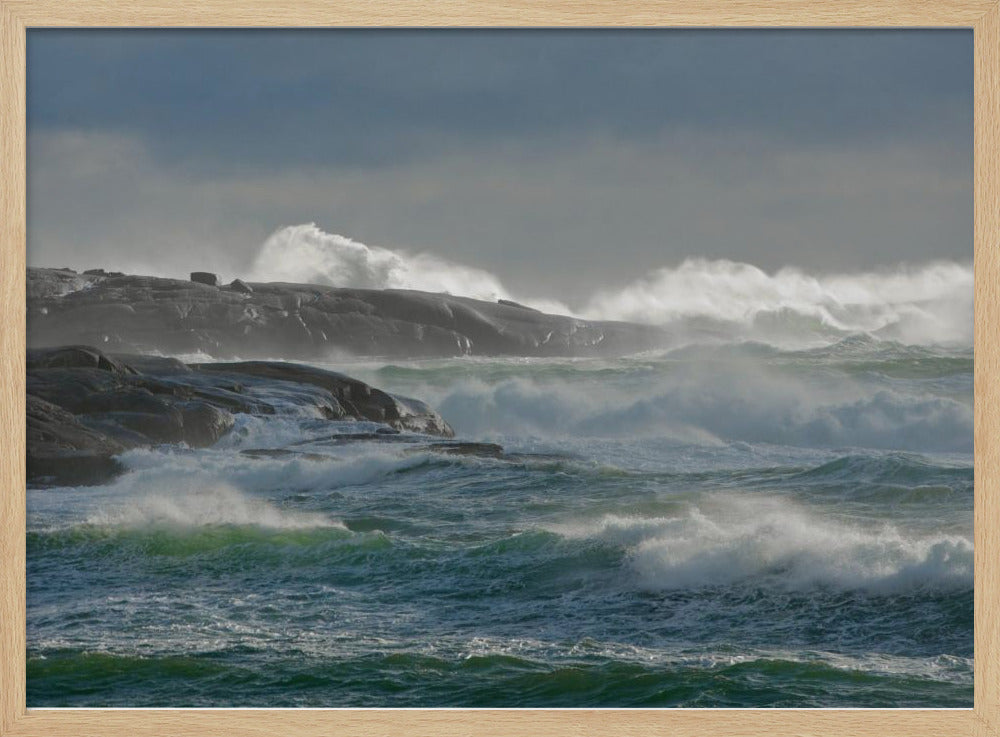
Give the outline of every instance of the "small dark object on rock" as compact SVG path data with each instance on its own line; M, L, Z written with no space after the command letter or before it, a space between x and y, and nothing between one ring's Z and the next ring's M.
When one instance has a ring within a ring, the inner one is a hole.
M245 449L240 451L241 454L253 458L276 458L280 459L297 458L310 461L319 462L327 461L331 460L331 456L313 453L283 449Z
M219 286L219 280L216 274L208 272L190 272L190 281L216 287Z
M232 281L229 285L229 289L240 293L249 294L253 293L253 288L238 278Z

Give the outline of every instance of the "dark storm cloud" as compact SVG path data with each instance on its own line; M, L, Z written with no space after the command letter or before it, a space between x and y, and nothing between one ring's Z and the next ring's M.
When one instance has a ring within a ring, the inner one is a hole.
M518 293L577 301L608 285L621 284L691 256L750 262L770 271L790 264L813 272L852 271L941 258L972 260L972 36L970 31L420 31L386 30L305 31L31 30L28 35L28 261L35 265L111 268L179 276L197 268L245 276L266 237L280 226L309 222L369 244L432 254L493 272Z
M307 31L31 30L28 43L29 121L33 131L69 128L139 135L161 161L215 169L389 164L468 146L500 146L512 139L549 148L591 134L633 140L680 128L725 134L756 133L782 141L825 146L852 144L867 147L887 139L967 139L971 136L972 50L968 31L477 31L343 30Z

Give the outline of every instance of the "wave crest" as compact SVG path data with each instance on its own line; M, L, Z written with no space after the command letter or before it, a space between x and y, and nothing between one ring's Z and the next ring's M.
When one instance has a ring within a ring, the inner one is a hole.
M480 436L595 437L670 437L684 443L711 445L734 441L761 442L802 447L865 447L891 450L969 452L972 448L973 407L954 398L903 392L890 388L870 388L847 381L829 381L826 387L756 364L731 367L699 363L646 379L642 387L605 382L549 383L525 377L509 379L493 385L475 381L458 382L433 400L456 431Z
M619 290L603 291L594 296L581 313L587 317L667 324L695 316L746 327L753 336L793 328L822 332L823 327L842 333L869 333L906 343L971 343L973 323L973 267L939 260L918 266L901 266L891 271L815 276L793 268L784 268L771 275L753 265L725 260L688 259L675 268L661 268Z
M889 525L877 527L830 520L784 499L719 494L689 508L687 513L673 517L641 518L611 515L594 522L559 527L554 530L568 537L593 538L628 549L628 561L642 588L653 590L680 589L742 584L794 589L821 587L870 590L883 593L899 593L917 589L966 589L972 586L973 548L971 541L961 536L908 532Z
M335 527L343 529L343 524L322 514L282 509L265 500L251 497L229 484L219 481L192 488L178 489L159 489L155 492L123 501L114 508L91 515L87 522L92 525L134 528L167 526L172 527L241 526L280 530L290 530Z
M413 254L365 244L341 235L324 232L313 223L282 227L265 241L252 264L250 278L259 281L270 280L321 284L338 287L373 289L409 289L468 297L489 301L514 298L497 277L485 270L458 264L436 255L424 253ZM520 300L548 312L569 313L568 307L552 300Z
M707 334L732 339L804 345L834 341L853 333L864 333L909 344L971 344L973 335L973 266L944 260L867 272L815 275L788 266L770 274L751 264L722 259L689 258L676 267L659 268L621 287L581 296L578 311L548 296L513 295L495 274L427 253L411 253L362 243L308 223L280 228L265 241L253 261L250 279L316 283L340 287L383 289L412 289L487 300L512 299L544 311L599 320L619 320L675 327L679 337Z

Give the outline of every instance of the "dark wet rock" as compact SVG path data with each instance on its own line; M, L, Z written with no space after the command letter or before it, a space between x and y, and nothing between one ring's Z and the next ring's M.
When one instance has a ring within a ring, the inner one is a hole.
M190 272L190 281L196 283L204 284L209 286L218 287L220 282L217 275L209 272Z
M73 414L51 403L29 394L26 400L27 430L27 478L37 483L67 484L76 485L94 483L116 473L121 468L113 456L123 451L126 447L110 437L81 424Z
M154 374L160 376L166 376L180 374L190 374L193 370L177 358L137 354L114 354L110 357L116 360L128 365L140 373L147 374Z
M343 374L300 364L256 361L257 362L193 364L194 368L205 373L239 376L250 376L317 387L327 392L336 401L331 403L331 419L353 418L382 423L394 429L433 435L452 437L454 433L444 420L424 403L414 399L394 396Z
M343 433L308 440L292 445L310 445L324 447L335 447L362 442L373 442L405 445L404 454L427 453L427 452L461 456L500 459L507 458L502 446L490 443L456 441L448 442L426 443L426 437L406 434L390 435L375 432L371 433ZM329 461L333 456L292 448L247 449L240 452L244 455L257 458L299 458L316 461Z
M67 346L56 349L42 350L28 350L26 358L27 370L46 368L92 368L110 372L116 374L135 374L135 370L121 362L89 346Z
M246 449L239 452L243 455L254 458L267 458L286 459L293 458L317 462L328 461L332 458L326 455L302 451L298 451L287 449Z
M453 431L437 413L418 400L396 397L343 374L290 363L258 362L186 365L174 359L147 356L109 355L91 346L68 346L48 349L31 349L27 355L28 432L29 480L35 483L88 483L104 480L121 468L113 456L131 448L183 443L192 448L211 446L235 427L235 414L272 415L280 412L305 413L332 420L376 423L380 426L354 434L383 440L403 437L400 431L451 438Z
M154 411L120 410L109 410L87 413L93 423L105 423L110 434L114 434L114 427L124 428L126 432L120 439L136 434L156 444L171 443L184 443L193 448L211 446L232 429L235 422L233 415L226 409L200 401L175 401L159 400L158 406L150 407Z
M279 355L294 360L328 360L341 354L412 358L469 355L567 356L615 356L662 346L669 336L660 328L617 322L602 322L545 314L520 306L407 290L371 290L285 283L250 283L251 293L232 287L214 289L198 282L142 276L79 275L60 270L29 268L28 273L28 342L32 348L85 342L116 353L206 354L216 358L265 358Z
M186 443L192 447L202 447L213 444L232 427L234 420L229 409L206 400L181 386L165 384L153 378L145 376L126 366L127 371L117 372L87 367L36 367L28 368L27 383L28 395L60 407L76 416L79 422L128 447L166 443Z
M184 430L183 438L186 443L194 447L202 447L212 445L231 430L235 422L233 415L225 408L217 407L203 401L190 401L182 404L180 408Z
M419 445L406 450L410 453L421 452L433 452L454 455L493 458L504 458L504 450L502 446L493 443L471 442L456 442L452 443L436 443Z
M384 443L393 443L408 444L418 442L424 438L418 435L403 434L398 432L394 433L384 433L377 430L373 432L359 432L353 433L341 432L312 438L290 444L290 447L306 445L343 445L356 442L366 441Z

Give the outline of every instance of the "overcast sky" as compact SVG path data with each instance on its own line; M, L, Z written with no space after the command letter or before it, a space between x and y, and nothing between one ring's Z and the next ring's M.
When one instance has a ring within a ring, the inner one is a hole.
M772 270L788 264L823 274L941 258L970 262L972 255L972 31L207 31L33 30L28 31L28 264L108 268L176 276L207 268L228 277L244 274L266 237L281 226L308 222L368 244L431 254L492 271L518 291L572 300L579 292L621 283L689 256L734 259Z

